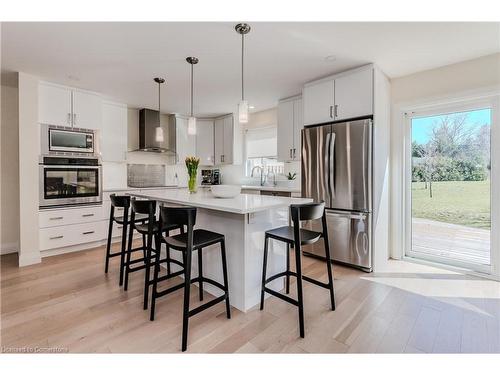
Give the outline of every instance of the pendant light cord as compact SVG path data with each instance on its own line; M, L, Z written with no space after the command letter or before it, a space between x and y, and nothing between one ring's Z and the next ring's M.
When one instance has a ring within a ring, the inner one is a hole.
M241 61L241 81L242 91L241 100L244 101L244 34L241 34L242 38L242 42Z
M159 122L159 127L161 124L161 113L160 108L161 110L161 84L162 83L158 82L158 104Z
M193 80L194 68L194 64L191 64L191 117L193 117Z

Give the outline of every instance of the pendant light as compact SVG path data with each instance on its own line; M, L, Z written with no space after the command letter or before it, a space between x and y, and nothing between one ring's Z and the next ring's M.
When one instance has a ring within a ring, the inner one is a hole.
M153 79L158 85L158 125L155 130L155 138L156 142L163 142L164 140L164 136L163 129L161 126L161 110L160 112L161 106L161 85L166 81L162 78L157 78L159 77Z
M238 115L240 123L248 123L248 102L244 98L244 36L249 33L251 29L250 25L244 23L240 23L235 26L236 32L241 35L241 68L241 90L242 88L241 96L241 100L238 106Z
M195 135L196 133L196 119L193 114L193 87L194 65L198 63L199 59L195 57L187 57L186 60L191 66L191 99L190 112L190 116L188 120L188 127L187 131L189 135Z

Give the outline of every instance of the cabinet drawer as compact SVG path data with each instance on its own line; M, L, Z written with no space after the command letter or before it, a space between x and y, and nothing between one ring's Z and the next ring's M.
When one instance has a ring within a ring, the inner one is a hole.
M39 227L42 228L58 226L97 221L102 220L103 216L102 206L92 206L90 207L81 207L69 209L49 210L44 210L39 212Z
M101 240L105 237L104 232L104 226L102 221L98 222L94 222L61 226L45 228L40 229L40 251L56 248L87 243Z

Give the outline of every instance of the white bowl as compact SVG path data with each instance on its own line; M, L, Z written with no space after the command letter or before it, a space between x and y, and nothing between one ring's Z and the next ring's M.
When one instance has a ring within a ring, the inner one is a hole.
M233 185L212 185L211 188L212 193L215 197L220 198L231 198L235 197L241 193L241 186Z

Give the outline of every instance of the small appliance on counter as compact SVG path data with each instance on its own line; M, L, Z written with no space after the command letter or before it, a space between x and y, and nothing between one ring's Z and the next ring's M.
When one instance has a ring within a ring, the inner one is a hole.
M221 183L220 169L204 169L202 170L201 171L201 176L202 178L201 185L220 185Z

